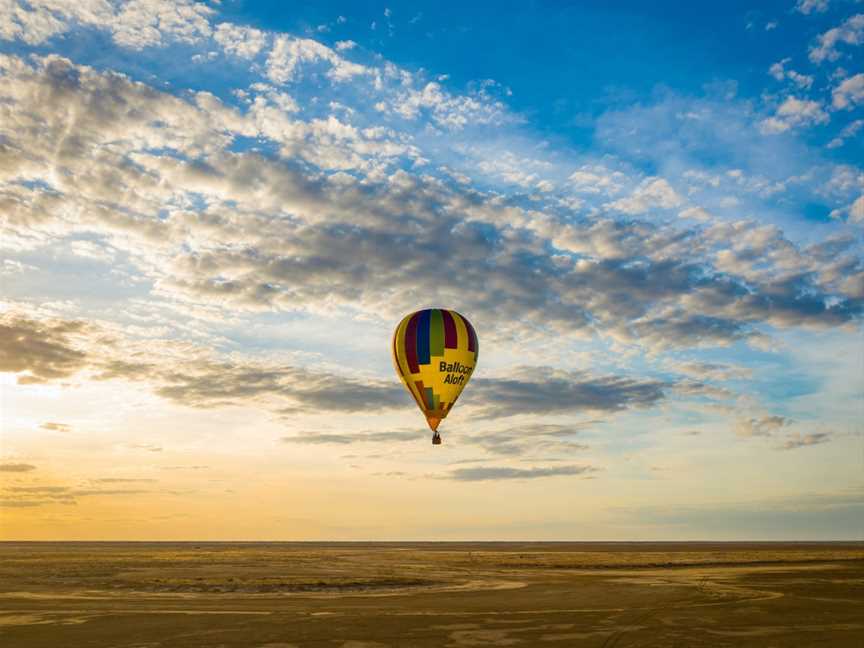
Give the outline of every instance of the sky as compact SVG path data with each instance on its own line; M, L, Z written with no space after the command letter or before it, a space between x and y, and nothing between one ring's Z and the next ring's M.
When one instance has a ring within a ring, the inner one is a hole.
M504 9L498 3L254 2L0 0L0 540L769 540L864 539L864 337L864 143L864 4L850 0L792 0L754 3L528 2ZM481 344L479 364L434 448L423 417L392 369L389 339L404 314L429 306L455 309L473 322Z

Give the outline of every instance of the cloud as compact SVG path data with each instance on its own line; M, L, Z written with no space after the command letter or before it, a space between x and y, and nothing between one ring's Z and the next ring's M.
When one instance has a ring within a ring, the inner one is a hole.
M72 429L69 424L54 422L45 422L39 425L40 430L41 429L52 431L64 432L68 432Z
M462 96L449 93L438 82L428 81L418 89L412 85L404 89L395 91L393 99L383 105L384 111L394 113L407 120L415 120L426 114L436 126L454 131L459 131L470 125L500 125L507 121L507 114L503 105L499 102L492 100L482 91L474 96Z
M578 465L567 465L563 466L521 468L480 466L454 469L444 478L458 481L489 481L534 479L548 477L589 474L598 470L590 466Z
M117 45L135 50L164 45L171 42L197 43L211 34L209 18L215 11L202 3L185 0L133 0L115 5L99 1L66 3L49 0L29 0L26 4L13 1L7 2L0 23L0 38L22 41L30 45L41 45L56 36L66 33L79 26L107 31Z
M683 346L692 348L702 346L726 346L736 341L752 339L756 336L747 326L745 322L734 318L697 315L686 315L675 311L635 321L630 327L637 339L643 340L656 349L666 349Z
M355 434L321 433L309 432L296 436L285 436L280 439L283 443L312 445L325 444L349 444L371 442L379 442L384 443L406 441L416 441L424 436L422 432L415 429L383 432L359 432Z
M216 361L207 358L204 351L148 338L139 343L108 331L96 324L75 322L73 328L78 334L78 343L84 351L76 352L74 365L53 374L39 368L46 364L40 357L8 366L19 372L34 372L44 380L71 375L73 371L81 371L97 380L120 379L145 382L157 395L187 407L214 407L230 405L253 404L286 416L301 412L364 412L403 407L409 402L403 389L395 381L339 375L327 370L256 362L250 360ZM478 408L480 418L492 418L535 413L612 412L655 405L664 398L665 383L617 376L598 376L585 372L570 372L547 367L522 367L503 377L474 379L467 403ZM338 443L416 439L416 431L343 435L338 434L302 436L285 440L297 443ZM51 327L20 314L11 314L17 329L28 331L53 330L65 332L71 323L60 320L49 320ZM513 433L522 436L564 436L564 431L557 428L535 428ZM163 450L158 444L138 443L129 447L155 452ZM23 357L17 348L10 347L9 357ZM496 445L499 453L512 446L502 442ZM27 336L18 335L15 339L28 340ZM49 429L60 429L57 423Z
M213 359L210 351L150 337L137 341L93 323L73 322L78 348L74 369L96 380L121 379L144 383L157 395L188 407L256 406L287 417L300 412L366 412L405 407L409 401L403 389L393 380L341 375L325 369L266 363L235 357L231 362ZM672 387L679 396L727 399L735 396L730 391L699 381L682 382L677 385L656 380L561 370L549 367L521 367L505 375L476 378L464 401L482 420L531 414L553 415L587 412L613 412L657 406ZM585 446L551 437L566 437L566 430L538 429L494 435L474 443L498 455L524 455L543 451L565 453L583 450ZM295 443L342 443L416 439L416 431L394 433L307 435L288 441ZM643 321L646 330L638 332L640 338L671 335L692 345L710 329L704 320L693 324L692 334L678 323L670 332L655 321ZM8 315L20 330L68 330L69 322L49 318L50 327L14 311ZM701 373L714 379L744 375L722 365L683 365L684 373ZM153 452L162 451L161 445L144 443L129 446ZM27 372L40 363L14 365L18 371ZM73 367L58 375L68 377Z
M70 488L63 486L43 486L17 486L7 487L6 490L10 492L34 494L55 494L67 492Z
M828 143L827 148L831 149L840 147L848 140L854 137L864 126L864 119L859 119L851 122L844 127L837 136Z
M786 58L771 65L768 72L778 81L782 81L786 78L801 90L809 90L814 80L812 76L804 75L791 69L787 70L785 67L792 59Z
M266 64L266 73L269 79L277 83L287 83L296 80L300 72L300 65L321 62L326 63L328 68L327 77L334 81L346 81L355 76L368 73L368 69L361 65L351 62L340 56L333 50L315 40L299 38L286 35L280 35L274 38L273 46L268 56Z
M770 436L775 432L784 427L789 425L792 421L782 416L772 415L759 418L739 419L735 424L735 431L738 436L743 437Z
M149 452L162 452L163 449L162 446L156 444L140 443L129 444L128 448L139 449L145 450Z
M808 446L816 445L830 441L833 436L829 433L810 433L806 434L797 433L790 434L779 448L785 450L795 449Z
M302 411L328 411L343 412L370 411L402 406L406 403L402 388L392 381L368 379L364 380L350 378L325 371L314 371L297 367L261 367L223 363L206 364L194 372L174 372L163 376L170 383L155 390L158 395L188 406L199 407L237 403L267 397L291 400L291 404L278 410L286 414Z
M5 314L0 317L0 372L12 372L19 373L18 382L22 384L45 382L49 380L71 376L86 365L86 355L74 347L74 337L87 331L86 323L78 321L47 321L39 322L9 314Z
M864 222L864 194L855 200L850 206L848 210L849 219L851 222L860 223Z
M121 497L143 495L152 491L137 489L107 489L75 488L67 486L37 485L30 486L7 486L0 495L0 506L7 507L34 507L52 505L76 505L79 498L100 497Z
M149 493L150 491L138 489L69 489L66 493L70 496L75 498L80 497L109 496L121 496L145 494Z
M593 420L566 424L548 424L538 423L518 425L505 428L497 427L491 430L479 430L457 435L459 445L476 445L492 455L529 457L542 455L562 457L588 449L587 445L573 442L572 437L602 422Z
M0 472L7 472L14 473L29 472L35 470L37 467L30 464L22 463L0 463Z
M812 62L819 64L825 61L835 61L841 56L837 48L839 44L854 46L864 44L864 14L858 14L849 18L839 26L826 31L817 38L817 44L811 47L809 51L809 57Z
M859 73L842 81L832 92L832 104L835 109L849 109L858 104L864 103L864 73Z
M276 366L250 362L220 362L204 359L205 350L199 350L199 362L190 365L187 346L185 362L179 345L165 341L144 340L139 351L135 351L135 344L95 324L52 319L42 322L15 312L6 314L0 322L0 371L18 372L18 382L24 384L68 377L82 370L97 380L122 379L147 382L157 395L189 407L207 407L269 400L273 410L286 414L301 411L330 411L343 412L368 411L405 406L406 396L403 389L393 381L351 378L327 371L280 365ZM65 424L49 423L42 425L43 429L67 431ZM132 446L152 451L161 451L161 446L139 444ZM69 338L74 332L78 348L73 348ZM139 356L148 358L146 362L131 360Z
M720 401L733 399L738 395L734 392L725 388L698 381L685 380L677 383L673 389L676 394L692 397L700 397Z
M679 212L679 218L686 218L704 222L710 221L714 218L713 215L702 207L689 207Z
M577 434L584 429L599 422L589 421L569 425L547 424L528 424L490 431L483 430L470 433L453 433L461 446L477 446L492 454L503 456L534 455L541 453L554 454L558 456L587 449L587 446L570 441L569 438ZM341 445L372 442L378 443L413 442L424 438L429 433L418 428L408 428L400 430L381 432L363 431L355 433L306 432L298 435L281 437L280 441L287 444L318 445L334 444ZM355 458L357 455L345 455L345 458Z
M627 177L623 172L611 170L601 165L584 165L567 177L574 189L580 193L613 195L619 193L627 182Z
M754 371L747 367L715 362L686 361L671 365L674 370L697 378L723 381L730 380L743 380L751 377Z
M664 178L647 178L629 197L609 203L606 207L628 214L642 214L654 209L670 209L678 207L682 204L683 200L680 196Z
M813 13L822 13L826 11L829 4L829 0L798 0L795 7L796 11L806 15Z
M440 303L460 303L489 334L511 334L544 326L562 336L608 335L645 345L727 344L738 339L755 340L750 324L768 316L778 327L816 323L832 327L854 319L861 308L832 287L816 285L812 273L798 282L770 282L782 269L769 257L760 277L740 277L731 265L719 273L710 260L760 228L756 223L737 224L734 236L722 238L714 228L681 230L636 219L572 216L552 208L538 212L501 203L501 198L456 182L387 165L415 160L420 153L387 128L359 128L334 117L304 120L277 106L287 99L267 85L243 109L232 107L203 92L185 101L114 74L100 72L52 56L28 63L6 56L3 99L10 107L4 162L8 180L27 176L34 184L7 183L0 191L0 200L9 214L3 236L30 246L86 231L130 258L154 297L233 313L302 311L319 313L345 306L376 317L395 317L413 307L419 291ZM669 208L683 199L667 180L654 176L642 180L620 206L627 213ZM579 173L626 185L615 173L584 165L571 175L574 185L614 189ZM230 149L237 137L260 138L278 149L274 155ZM779 303L788 305L780 318L773 308L749 309L745 303ZM661 335L673 322L691 332L686 338ZM802 294L814 305L829 299L834 307L800 309ZM314 170L350 168L355 175ZM207 205L197 212L187 206L198 199ZM775 245L792 245L774 232ZM435 279L441 273L453 279L445 284ZM127 188L118 202L117 182ZM45 173L59 164L64 173ZM801 265L817 263L801 256ZM172 152L155 156L154 148Z
M476 378L471 382L472 388L466 402L479 406L481 418L496 418L524 414L552 414L582 412L615 412L630 408L651 407L664 398L664 389L669 386L659 381L635 379L617 376L595 376L587 372L561 370L549 367L523 367L516 370L508 377L494 378Z
M213 38L223 49L226 53L243 59L250 60L255 58L267 44L269 39L266 33L254 28L226 23L219 23L213 34Z
M151 491L136 489L107 489L77 488L66 486L42 485L32 485L30 486L10 486L5 488L2 495L12 500L37 501L39 505L52 503L69 504L75 504L78 498L104 496L112 497L145 494ZM26 504L31 506L36 504Z
M785 132L795 127L808 126L827 123L830 119L828 114L817 101L787 97L777 109L774 116L760 122L760 129L763 134L777 134Z
M78 488L70 486L52 486L39 484L28 486L7 486L0 493L3 507L29 507L57 505L75 506L80 498L101 497L125 497L150 494L152 491L133 488ZM134 480L112 479L95 480L104 483L118 483L130 481L156 481L154 480Z
M142 483L153 482L157 481L156 479L148 478L98 478L93 480L94 482L101 483Z

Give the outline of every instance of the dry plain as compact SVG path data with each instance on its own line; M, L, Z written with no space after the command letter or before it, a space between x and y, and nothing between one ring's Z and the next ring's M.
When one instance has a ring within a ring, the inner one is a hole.
M0 645L18 648L123 647L127 648L234 647L283 648L309 646L372 648L383 646L617 646L864 646L864 543L0 543Z

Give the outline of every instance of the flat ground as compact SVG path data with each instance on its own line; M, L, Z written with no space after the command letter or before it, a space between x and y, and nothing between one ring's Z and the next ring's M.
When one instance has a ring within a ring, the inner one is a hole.
M385 646L616 646L796 646L864 646L864 543L393 543L0 543L0 645L17 648L156 647L238 647L281 648L312 646L370 648Z

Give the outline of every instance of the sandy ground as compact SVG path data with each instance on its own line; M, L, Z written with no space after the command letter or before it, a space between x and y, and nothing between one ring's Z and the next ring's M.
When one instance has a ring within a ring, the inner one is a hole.
M311 646L374 648L385 646L592 646L607 648L629 646L797 646L864 646L864 543L827 544L691 543L264 543L238 544L177 543L0 543L0 645L18 648L124 647L128 648L227 647L285 648Z

